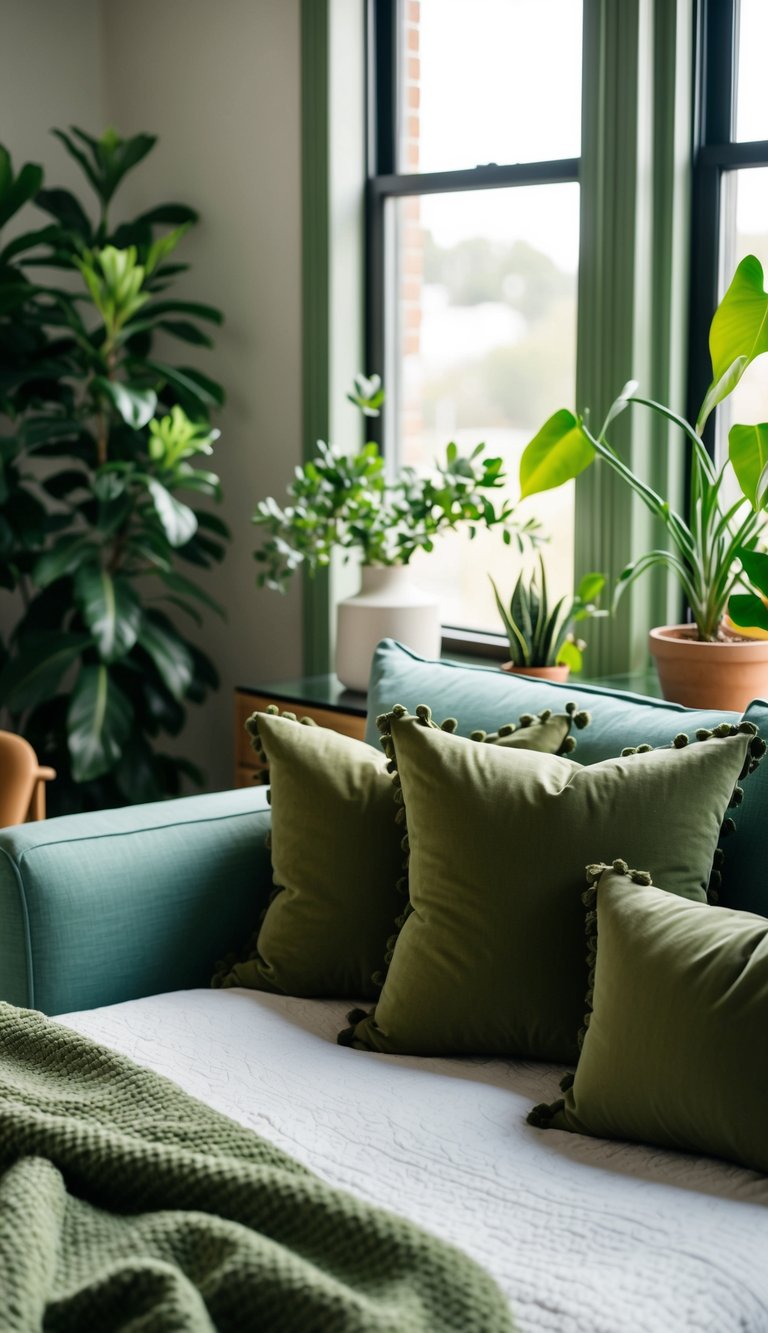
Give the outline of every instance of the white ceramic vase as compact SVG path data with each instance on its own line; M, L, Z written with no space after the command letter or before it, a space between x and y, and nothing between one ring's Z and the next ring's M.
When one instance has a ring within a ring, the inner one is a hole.
M361 571L362 585L359 593L339 603L337 609L336 672L343 685L352 690L363 691L367 689L373 652L382 638L396 639L420 655L428 658L439 657L441 642L440 608L436 599L414 587L408 566L383 567L363 565Z

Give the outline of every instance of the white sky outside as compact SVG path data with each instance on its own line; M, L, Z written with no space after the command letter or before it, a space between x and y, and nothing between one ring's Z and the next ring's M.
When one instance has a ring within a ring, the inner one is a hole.
M421 0L420 22L421 34L421 171L470 168L492 162L500 164L580 156L580 124L582 20L582 0L473 0L470 23L466 0ZM543 191L515 190L515 201L502 191L484 191L482 234L492 240L525 239L550 255L566 270L575 273L578 262L578 233L549 206ZM448 246L477 233L477 199L469 195L455 195L450 210L439 208L439 197L427 196L422 199L422 219L440 245ZM511 211L516 219L510 232Z

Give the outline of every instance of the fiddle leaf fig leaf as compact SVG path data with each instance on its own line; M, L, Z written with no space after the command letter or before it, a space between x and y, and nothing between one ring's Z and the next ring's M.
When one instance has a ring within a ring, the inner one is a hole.
M81 669L73 691L67 715L68 745L75 780L81 782L90 781L108 772L115 767L131 734L133 723L133 712L130 702L112 679L106 665L86 666Z
M103 662L111 663L125 656L135 644L142 615L140 603L132 586L125 578L115 577L94 563L78 569L74 583L75 598L85 622L95 642Z
M58 687L65 673L91 643L89 635L65 633L58 631L39 631L25 635L19 650L6 664L0 674L0 701L13 713L20 713L50 699Z
M764 477L768 463L768 422L755 425L734 425L729 432L729 458L742 491L754 509L760 508L765 494L765 486Z
M194 675L194 662L189 649L179 635L169 627L164 626L144 615L141 622L138 638L140 645L150 656L164 684L174 699L180 702L185 698Z
M730 394L751 362L760 355L768 351L768 293L764 290L762 265L754 255L747 255L739 264L729 287L715 312L710 328L709 341L713 378L702 405L695 428L700 435L711 411Z
M520 492L522 498L555 488L574 478L591 464L595 457L595 450L583 427L581 419L565 408L552 415L524 450L520 464Z

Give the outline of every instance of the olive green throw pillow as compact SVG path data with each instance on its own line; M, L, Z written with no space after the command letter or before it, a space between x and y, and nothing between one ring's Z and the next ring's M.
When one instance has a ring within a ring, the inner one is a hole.
M602 1137L634 1140L671 1148L714 1154L765 1173L768 1169L768 920L750 913L684 901L648 884L649 876L639 876L619 864L619 868L591 867L593 886L586 895L591 949L596 958L589 1022L573 1084L553 1107L537 1107L528 1118L533 1124Z
M476 744L398 714L391 717L391 745L406 817L410 900L378 1004L371 1014L353 1010L340 1042L391 1053L508 1055L572 1062L577 1056L576 1034L583 1017L586 980L581 897L585 864L598 855L607 862L620 852L651 868L670 893L705 901L721 824L739 778L753 762L749 752L754 727L722 727L714 738L674 748L635 753L584 768L566 758Z
M229 958L219 964L212 983L216 987L246 987L294 995L372 999L378 996L388 944L404 906L401 837L393 819L393 784L385 757L367 744L313 724L299 724L294 715L280 717L276 708L252 715L247 724L255 746L270 768L272 823L270 838L273 876L277 889L244 959ZM503 735L525 735L527 744L558 750L567 744L575 707L566 715L550 715L502 728ZM422 708L421 713L432 727L430 709ZM585 725L586 715L581 715L575 725Z

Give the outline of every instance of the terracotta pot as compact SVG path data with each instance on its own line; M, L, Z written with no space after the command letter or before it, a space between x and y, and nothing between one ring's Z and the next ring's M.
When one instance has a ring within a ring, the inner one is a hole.
M569 677L570 669L568 665L562 665L539 667L518 666L510 661L502 664L501 669L511 674L521 675L539 679L548 680L561 683L565 683Z
M649 639L650 650L655 659L664 698L690 707L719 709L743 712L754 698L768 697L768 641L744 640L723 627L724 640L712 643L698 641L694 625L679 625L651 629Z

